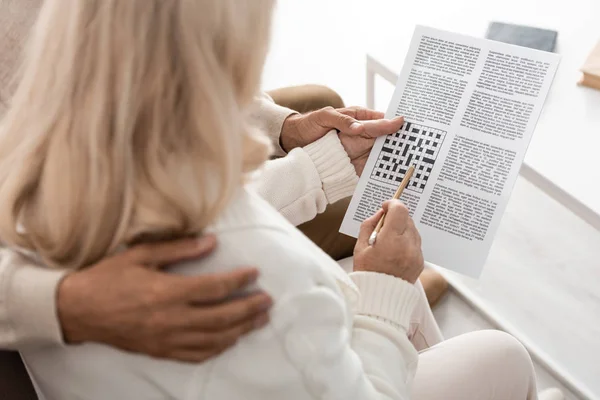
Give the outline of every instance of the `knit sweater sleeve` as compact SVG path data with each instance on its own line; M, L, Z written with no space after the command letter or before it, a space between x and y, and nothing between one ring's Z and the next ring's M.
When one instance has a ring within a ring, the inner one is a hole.
M261 267L259 286L274 298L274 305L270 313L270 322L263 332L235 353L216 361L213 369L214 379L209 379L204 396L214 398L243 398L249 400L284 398L299 400L341 400L350 399L373 400L408 400L418 361L417 351L408 339L407 332L419 295L415 286L403 280L388 275L370 272L357 272L349 275L359 296L346 296L333 280L328 268L338 268L332 260L319 260L308 246L301 248L301 240L290 236L286 241L279 241L275 247L265 232L244 235L246 248ZM260 374L252 374L252 368L258 368ZM286 397L282 393L294 393Z
M58 284L65 275L66 271L46 269L34 264L22 255L9 249L0 249L0 348L7 349L17 349L25 347L63 343L63 338L56 311L56 297Z
M326 136L303 148L297 148L286 154L280 143L281 130L286 119L296 111L275 104L267 94L263 93L255 98L250 111L251 121L268 136L272 143L275 156L286 156L267 162L262 170L254 176L250 186L295 226L311 220L318 214L324 212L327 205L346 197L351 196L358 181L358 178L350 161L335 132L331 131Z
M293 150L285 157L269 161L265 165L253 178L250 186L285 217L290 222L296 226L313 219L318 213L322 213L327 205L352 195L358 181L358 177L335 131L331 131L326 136L303 148L297 148Z
M289 362L301 376L307 391L313 399L408 400L418 361L418 354L408 339L407 332L410 317L417 301L418 295L415 287L407 282L387 275L372 273L360 273L352 277L360 291L360 300L354 315L351 330L346 327L347 315L344 303L327 285L317 285L306 291L291 295L279 303L279 312L273 313L273 327Z
M286 153L281 146L280 137L283 125L287 117L297 112L290 109L275 104L271 98L265 92L255 98L250 110L250 118L253 124L268 136L272 143L275 156L284 156Z

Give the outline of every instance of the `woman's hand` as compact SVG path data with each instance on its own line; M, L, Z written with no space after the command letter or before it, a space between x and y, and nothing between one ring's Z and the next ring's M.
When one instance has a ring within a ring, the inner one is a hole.
M400 200L391 200L383 203L383 209L373 216L363 222L354 252L354 271L368 271L388 274L405 280L411 283L415 283L424 268L424 261L421 249L421 238L405 205ZM377 237L376 243L372 246L368 245L369 238L384 212L386 212L385 222Z
M164 243L140 245L108 258L86 269L67 275L59 285L57 297L57 311L66 343L98 342L133 352L142 353L155 357L192 362L201 362L222 352L234 344L238 338L253 330L264 326L268 321L268 310L272 301L266 293L259 293L231 300L231 296L256 280L258 273L253 267L225 273L196 276L182 276L161 272L159 268L181 261L194 259L208 255L216 245L215 236L206 236L200 239L190 239Z

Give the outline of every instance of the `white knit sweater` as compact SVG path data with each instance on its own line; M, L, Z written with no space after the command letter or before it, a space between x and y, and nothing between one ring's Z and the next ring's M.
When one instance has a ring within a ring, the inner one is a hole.
M280 400L337 399L342 400L407 399L419 356L407 337L407 326L419 295L414 286L400 279L381 274L364 272L346 274L339 266L257 195L243 189L211 229L218 237L219 247L209 258L173 267L173 272L194 275L225 271L249 264L259 266L260 274L256 287L268 292L275 299L267 326L242 338L234 347L214 359L201 364L187 364L154 359L94 343L77 346L54 345L21 351L35 380L46 400L166 399L187 400Z
M323 212L327 204L351 195L358 179L348 158L335 133L330 134L303 149L295 149L283 158L267 162L263 169L257 173L253 188L295 225L314 219L317 213ZM64 276L65 271L49 270L33 264L17 253L6 249L0 249L0 348L19 349L48 344L61 344L63 340L56 310L56 293L58 284ZM269 135L276 149L277 156L286 154L279 146L279 138L284 120L294 111L275 105L266 95L255 102L252 116L256 124ZM239 265L249 265L244 261Z

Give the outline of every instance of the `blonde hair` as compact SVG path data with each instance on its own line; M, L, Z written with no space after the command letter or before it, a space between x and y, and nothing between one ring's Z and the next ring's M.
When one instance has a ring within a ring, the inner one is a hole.
M0 127L0 238L6 244L36 251L50 266L77 268L93 263L122 245L147 237L175 237L199 233L221 212L243 181L244 174L258 167L268 157L269 147L265 137L253 130L246 121L249 106L258 90L269 37L273 0L45 0L28 45L19 85Z

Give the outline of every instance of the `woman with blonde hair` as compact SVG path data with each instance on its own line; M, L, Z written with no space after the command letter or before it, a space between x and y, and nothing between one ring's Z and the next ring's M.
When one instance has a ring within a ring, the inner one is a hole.
M193 275L232 269L241 264L257 265L262 272L255 288L267 291L275 302L265 327L240 340L232 349L203 364L187 364L150 358L98 344L28 348L21 352L41 393L47 399L308 399L459 398L536 399L535 380L530 359L520 344L507 335L494 332L475 333L434 346L419 357L406 332L420 294L414 285L423 267L420 238L405 207L397 201L384 204L388 217L375 246L366 242L383 211L364 222L355 252L354 272L348 275L246 185L270 153L269 141L249 123L249 106L257 92L267 47L273 0L45 0L28 48L22 78L0 129L0 239L13 249L53 268L79 269L137 243L214 233L219 239L219 249L205 260L174 265L172 272ZM335 131L323 139L340 147ZM337 173L355 173L348 159L347 167Z

